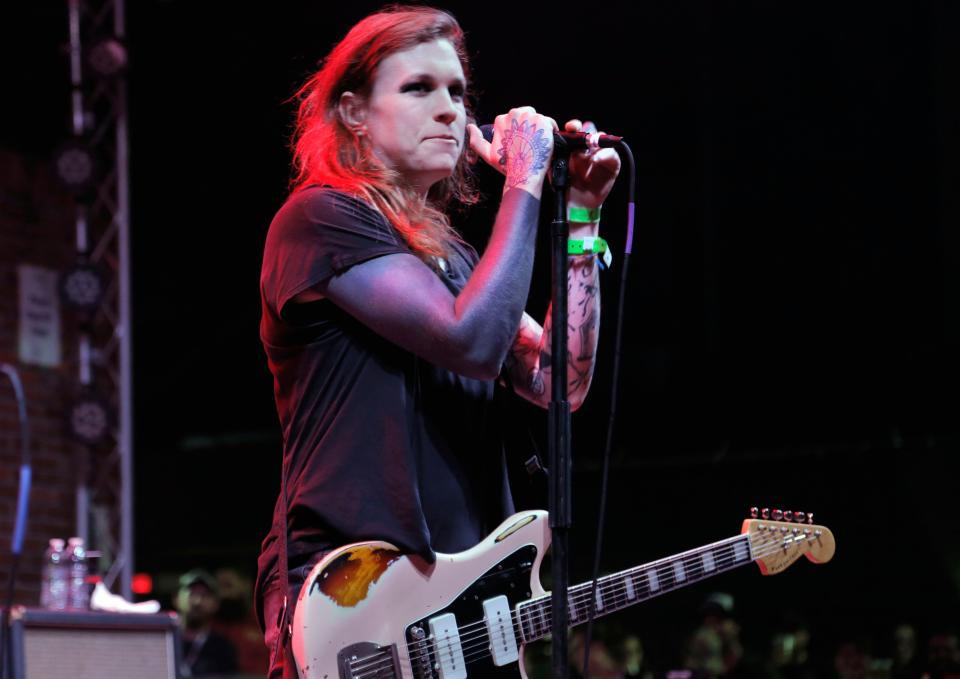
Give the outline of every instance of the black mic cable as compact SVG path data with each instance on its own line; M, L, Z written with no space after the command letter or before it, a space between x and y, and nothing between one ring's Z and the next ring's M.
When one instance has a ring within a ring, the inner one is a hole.
M621 272L614 340L614 351L609 416L605 442L601 476L601 486L596 534L596 541L588 616L585 634L582 679L588 679L588 670L593 624L596 612L596 600L607 499L608 480L618 396L620 372L621 346L627 276L634 232L636 171L634 157L628 145L618 137L615 147L625 155L629 169L627 234L625 243L623 265Z
M6 375L12 384L18 406L21 446L21 456L20 477L16 518L14 524L11 549L12 555L6 598L0 623L0 673L5 677L12 677L12 669L7 667L7 654L9 617L15 591L15 583L19 568L26 528L32 474L29 433L26 404L23 388L19 375L14 367L5 363L0 365L0 371Z
M627 230L616 317L610 407L601 476L600 504L598 512L597 537L594 559L589 608L585 637L582 677L588 679L588 666L593 624L596 613L596 599L608 487L608 481L619 386L622 333L627 277L634 233L636 172L634 156L628 144L619 136L580 132L575 133L554 131L554 146L572 151L612 147L617 149L625 155L629 170ZM494 125L480 125L480 130L487 142L492 142Z

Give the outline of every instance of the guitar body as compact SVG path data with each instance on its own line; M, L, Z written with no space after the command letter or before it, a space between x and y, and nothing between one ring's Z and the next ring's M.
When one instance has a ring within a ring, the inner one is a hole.
M404 555L387 542L367 542L348 545L331 552L312 569L301 590L294 617L292 647L300 679L385 679L392 677L407 679L457 679L462 676L500 678L524 676L522 645L518 645L519 659L497 666L487 649L491 646L484 624L484 601L505 596L511 610L521 602L544 594L537 575L551 535L546 511L531 511L514 514L474 548L455 554L437 554L436 562L428 565L421 557ZM451 613L462 632L458 642L462 655L439 663L436 639L443 632L430 628Z

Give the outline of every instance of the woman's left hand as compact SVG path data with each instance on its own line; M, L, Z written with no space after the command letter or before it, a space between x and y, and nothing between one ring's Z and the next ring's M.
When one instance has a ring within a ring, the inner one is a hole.
M620 157L613 148L602 148L590 153L583 151L572 153L570 160L570 180L569 203L577 207L596 208L602 204L610 192L618 175L621 165ZM565 132L595 132L596 128L593 123L575 119L565 123Z

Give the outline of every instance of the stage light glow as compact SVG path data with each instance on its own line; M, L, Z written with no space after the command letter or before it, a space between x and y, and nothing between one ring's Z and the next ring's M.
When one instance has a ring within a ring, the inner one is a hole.
M79 310L93 310L99 305L104 293L104 286L103 277L97 268L81 260L61 277L61 295L65 304Z
M96 170L96 161L90 149L80 141L72 139L61 146L55 155L54 160L57 176L72 193L83 193L91 189L94 185Z
M94 395L88 394L75 401L69 412L69 425L71 434L80 441L89 445L96 445L102 443L108 438L112 419L108 408L105 403Z
M93 72L104 77L112 77L124 72L128 62L128 56L126 46L115 37L110 37L95 44L88 53L88 62Z
M153 580L152 576L146 573L137 573L133 575L131 583L131 589L134 594L141 595L149 595L153 590Z

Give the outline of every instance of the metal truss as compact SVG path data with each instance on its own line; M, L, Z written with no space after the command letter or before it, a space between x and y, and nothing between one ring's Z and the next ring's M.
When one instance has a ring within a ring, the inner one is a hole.
M93 551L100 552L99 567L115 591L130 599L133 569L132 384L131 319L130 311L128 142L124 43L125 23L123 0L69 0L70 48L73 141L89 150L95 168L89 185L76 199L76 241L78 261L99 271L103 288L96 302L81 313L77 357L80 392L94 395L105 403L111 415L103 437L83 443L76 489L76 531Z

